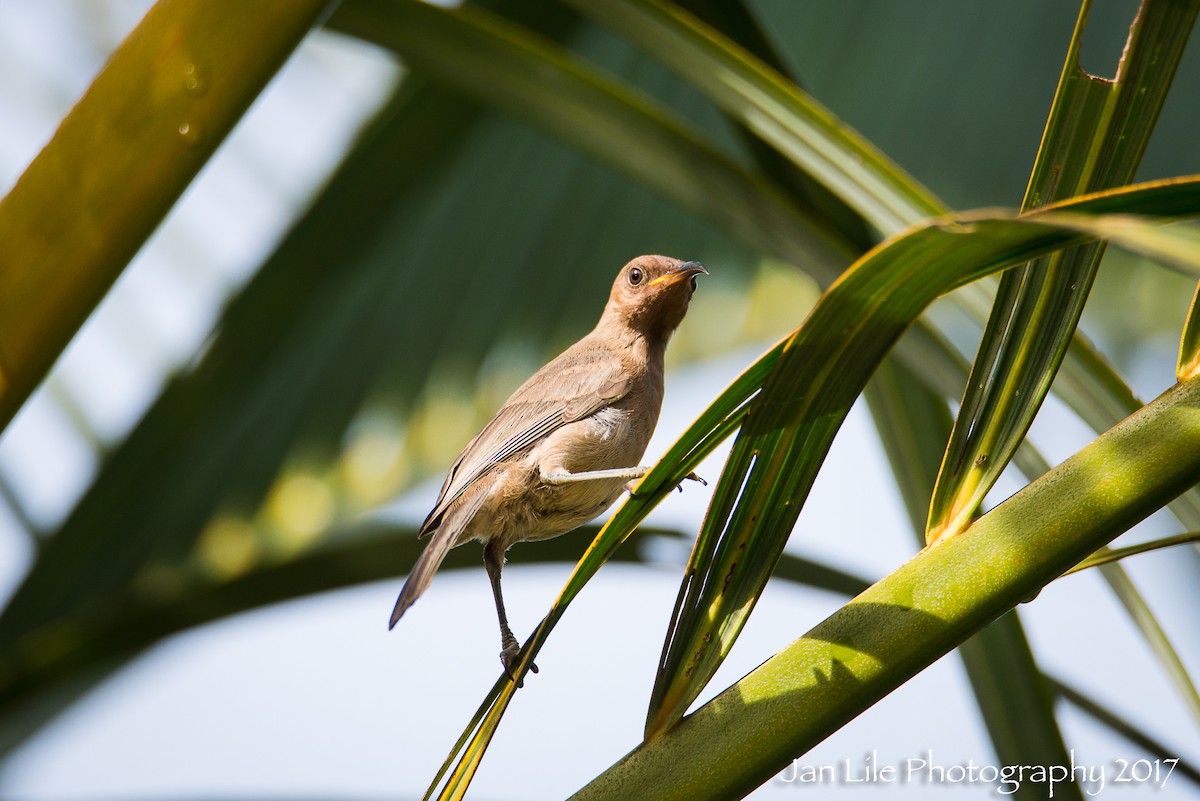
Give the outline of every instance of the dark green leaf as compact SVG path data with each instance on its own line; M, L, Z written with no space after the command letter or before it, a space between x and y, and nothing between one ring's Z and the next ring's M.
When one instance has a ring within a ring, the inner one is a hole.
M332 26L394 50L415 67L486 102L497 104L623 170L697 214L721 224L726 230L798 264L815 264L833 270L853 257L840 236L826 221L803 214L763 177L746 171L689 125L637 89L607 77L550 40L476 7L439 8L419 0L357 0L344 6L330 21Z
M684 76L721 107L819 181L886 236L946 210L926 189L759 58L676 6L654 0L614 0L602 3L567 0L570 5L614 28Z

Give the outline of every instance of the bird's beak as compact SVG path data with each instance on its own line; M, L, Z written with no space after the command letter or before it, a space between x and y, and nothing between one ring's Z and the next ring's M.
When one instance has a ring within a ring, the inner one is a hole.
M690 261L681 264L674 269L651 281L648 286L662 285L667 286L689 279L693 276L699 274L708 274L707 270L700 262Z

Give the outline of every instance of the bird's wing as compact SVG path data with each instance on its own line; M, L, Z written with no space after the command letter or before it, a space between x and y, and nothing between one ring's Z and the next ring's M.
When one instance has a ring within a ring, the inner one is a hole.
M435 529L448 508L463 492L497 465L521 454L537 442L564 424L582 419L619 400L629 391L630 377L619 361L608 351L597 352L582 346L580 342L543 367L514 393L478 435L468 443L448 472L437 502L419 531L422 536Z

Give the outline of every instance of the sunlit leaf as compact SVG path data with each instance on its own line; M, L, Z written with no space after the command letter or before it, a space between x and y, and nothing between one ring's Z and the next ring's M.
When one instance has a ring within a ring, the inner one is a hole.
M773 146L767 138L769 131L756 131L748 120L744 121L734 115L728 116L746 141L760 172L768 176L781 187L801 206L821 218L828 220L842 232L846 240L864 252L878 242L877 235L872 233L866 220L832 190L813 175L806 172ZM680 5L751 53L765 65L793 84L800 85L785 63L785 55L776 48L769 33L760 22L758 16L741 0L685 0ZM644 47L648 37L642 37L643 51L656 59L662 55L656 47ZM586 10L597 8L590 4ZM833 133L841 133L836 127Z
M1067 754L1042 674L1038 671L1016 615L1011 612L959 646L967 674L1001 764L1066 764ZM942 395L932 391L898 361L888 357L881 363L865 393L916 534L923 539L930 497L952 422ZM783 74L787 71L780 58L774 55L770 42L741 2L692 2L688 8ZM663 57L662 30L645 31L638 14L614 15L615 8L637 4L585 4L624 33L641 33L643 46L652 41L649 50L701 85L721 84L703 59L686 53ZM764 138L755 138L762 146L753 150L763 169L794 190L792 195L806 201L820 184L771 149ZM942 346L922 364L942 365L955 354L952 348ZM955 396L962 377L955 373L945 397ZM1026 784L1016 794L1037 795L1040 789ZM841 206L826 201L827 214L841 215ZM778 579L789 557L785 552L775 575ZM922 336L936 336L930 328L921 328ZM678 20L681 36L687 32L684 20ZM770 136L770 129L764 129L757 136ZM966 374L967 366L964 360L959 372ZM841 128L829 133L840 136Z
M958 650L978 706L1000 764L1067 764L1069 754L1055 717L1051 690L1036 661L1015 609L960 644ZM953 420L944 400L910 375L893 356L884 359L864 392L901 491L916 540L923 543L928 504L943 452L941 444L947 440ZM1014 797L1033 799L1044 795L1042 787L1027 783L1014 791ZM1078 788L1065 790L1078 796ZM1038 470L1030 479L1046 471Z

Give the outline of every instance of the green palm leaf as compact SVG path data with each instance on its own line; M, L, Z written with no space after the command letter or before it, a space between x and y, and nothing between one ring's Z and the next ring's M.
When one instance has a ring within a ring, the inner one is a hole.
M577 801L638 797L689 800L739 797L770 778L801 754L1003 612L1030 597L1089 552L1106 543L1195 482L1200 473L1200 382L1190 381L1177 386L981 518L966 535L950 539L919 554L660 737L641 744L576 795Z
M876 365L900 334L935 297L1020 260L1021 250L1045 252L1072 242L1073 237L1038 229L1041 222L1055 217L1033 214L1017 219L997 217L957 218L917 230L880 247L850 269L825 297L788 344L740 434L716 490L684 582L651 701L646 736L662 732L680 718L711 677L740 632L782 550L836 430ZM1142 210L1188 214L1186 199L1172 212L1156 198L1182 200L1198 183L1192 179L1126 193L1117 191L1065 209L1109 208L1130 202ZM828 337L829 331L843 332L841 338Z
M744 49L678 7L658 0L618 0L602 3L567 0L575 9L615 28L696 85L707 96L846 203L886 236L947 210L931 193L794 85Z

